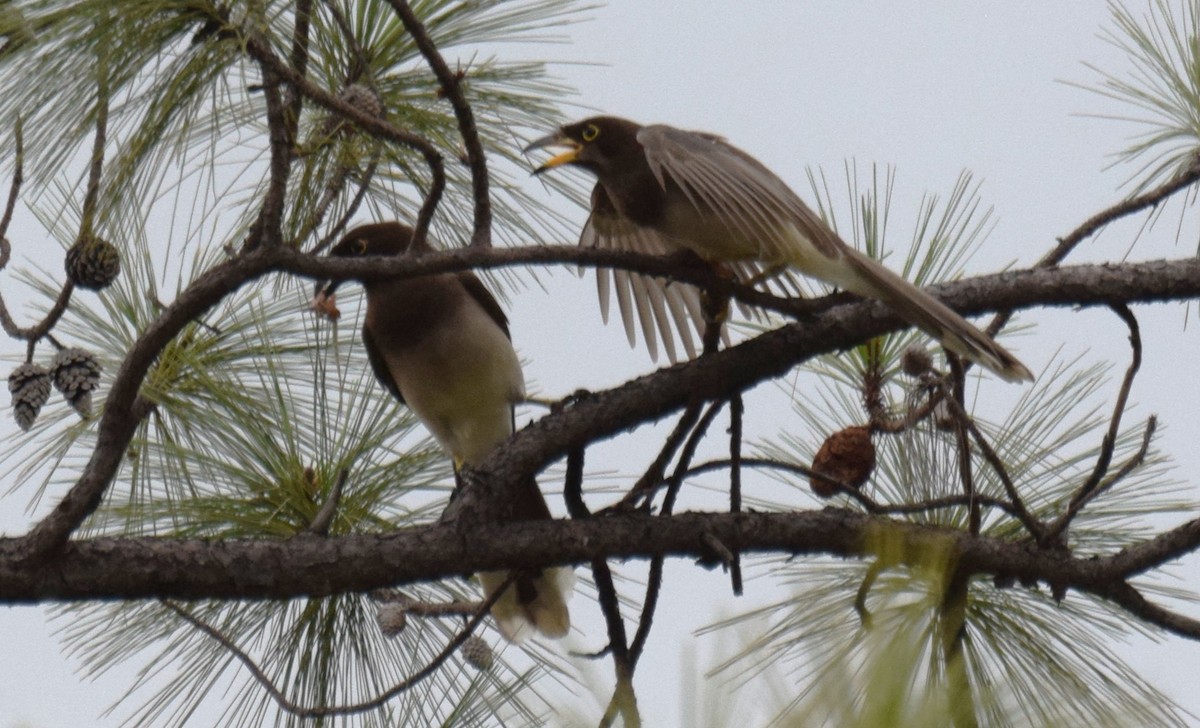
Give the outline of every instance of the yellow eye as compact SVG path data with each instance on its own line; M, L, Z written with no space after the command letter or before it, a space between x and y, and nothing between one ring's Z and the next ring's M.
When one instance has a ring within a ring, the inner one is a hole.
M591 142L599 136L600 131L599 127L594 124L590 124L582 131L581 136L582 140L586 142Z
M360 255L364 255L367 251L367 240L360 238L354 240L354 250L355 254Z

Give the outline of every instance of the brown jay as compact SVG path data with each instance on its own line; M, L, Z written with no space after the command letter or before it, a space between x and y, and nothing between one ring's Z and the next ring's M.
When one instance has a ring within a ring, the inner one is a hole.
M406 279L365 281L366 313L361 337L376 378L417 416L459 468L478 464L514 431L513 406L524 399L524 379L517 354L512 346L506 316L493 296L472 272L457 272ZM491 609L501 630L510 640L522 640L532 628L549 637L563 637L570 628L566 600L571 588L572 571L568 568L550 568L534 574L521 574ZM433 249L425 242L413 243L411 228L393 221L352 228L329 253L335 257L420 255ZM536 482L532 477L504 497L514 520L538 520L552 517ZM505 571L478 574L488 597L509 578ZM336 282L318 293L316 306L328 311Z
M581 235L581 244L654 253L688 250L751 284L780 270L794 269L865 297L883 300L898 315L940 341L948 349L982 365L1009 381L1033 380L1031 372L1010 353L941 302L847 244L778 177L759 162L718 136L660 125L643 126L622 118L600 116L567 125L527 146L526 151L546 147L566 148L534 171L538 174L563 165L577 166L597 176L590 215ZM671 336L671 320L686 345L686 314L695 322L695 289L644 277L613 272L620 305L632 343L632 307L625 299L635 299L646 342L652 346L655 323L666 341ZM608 279L601 276L601 299L606 302Z

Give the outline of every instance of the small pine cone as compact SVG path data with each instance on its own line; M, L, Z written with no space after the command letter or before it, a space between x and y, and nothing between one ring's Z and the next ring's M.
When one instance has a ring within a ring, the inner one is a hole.
M95 235L83 234L67 252L65 268L68 278L77 286L91 290L102 290L111 284L120 272L120 253L113 244Z
M71 406L84 418L91 417L92 394L99 382L101 367L93 354L82 349L72 347L60 350L54 358L51 368L51 374L55 388L59 390Z
M384 113L382 101L375 91L362 84L354 83L345 88L339 95L339 99L351 105L368 116L377 117L382 117Z
M48 399L50 392L51 377L49 372L39 365L27 362L19 366L9 375L8 380L15 420L22 430L28 431L36 419L42 407Z
M405 606L394 603L389 603L380 606L377 610L376 617L377 622L384 636L391 638L397 636L407 627L407 610Z
M871 440L870 429L866 426L852 426L830 435L822 445L814 459L811 469L828 477L814 475L810 481L813 492L824 499L830 497L840 491L839 483L858 489L867 481L874 469L876 462L875 448Z
M905 349L902 355L901 360L903 370L909 377L919 378L933 369L933 361L927 349L921 345L913 344Z
M460 648L465 661L480 671L490 671L494 664L494 652L485 640L477 635L472 635L465 640Z
M362 84L354 83L344 88L337 98L342 101L352 106L366 115L377 118L384 118L384 109L382 100L375 91ZM324 124L323 133L328 136L338 133L343 133L349 130L349 124L336 114L331 114Z

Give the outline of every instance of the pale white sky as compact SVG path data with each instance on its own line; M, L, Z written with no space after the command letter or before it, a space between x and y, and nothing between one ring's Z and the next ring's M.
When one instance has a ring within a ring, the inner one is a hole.
M1033 0L999 3L852 2L676 0L619 0L594 11L592 22L567 28L571 45L513 50L522 54L604 65L562 65L558 72L581 91L578 102L591 110L720 133L767 164L804 196L808 194L806 167L822 166L838 181L844 161L893 164L898 169L894 230L907 232L914 207L924 191L947 192L964 167L983 179L983 200L995 206L999 223L970 268L980 272L1031 262L1080 222L1119 197L1129 169L1104 169L1132 128L1079 113L1122 112L1110 102L1059 82L1096 80L1080 61L1121 68L1121 55L1096 36L1109 17L1103 3L1047 3ZM510 307L514 340L527 361L526 377L542 394L560 395L582 387L598 389L650 369L643 351L629 351L620 327L600 328L591 282L558 274L547 282L547 293L532 287L516 296ZM0 608L0 641L8 657L0 667L0 726L116 726L118 717L98 715L128 684L128 676L113 673L93 682L77 675L78 665L64 658L38 607ZM693 629L769 596L754 582L740 602L730 598L726 577L674 562L638 681L647 725L672 725L679 710L681 645L698 645ZM1195 361L1199 343L1179 307L1142 308L1145 365L1133 393L1137 419L1158 412L1163 423L1158 446L1177 455L1181 478L1197 470L1195 403L1178 395L1196 388L1180 376L1176 361ZM1055 310L1031 313L1039 328L1013 341L1013 347L1035 373L1055 355L1103 359L1118 351L1121 368L1126 360L1125 333L1109 315ZM1118 648L1141 673L1193 712L1200 713L1194 678L1200 668L1200 648L1176 637L1157 645L1138 638ZM1176 241L1174 218L1160 225L1129 252L1134 227L1120 227L1085 245L1071 262L1186 256L1197 249L1194 224ZM573 647L596 649L605 641L596 607L577 598L572 604L575 622L584 631ZM634 469L657 445L648 437L604 449L610 467ZM11 533L21 528L18 498L9 497L0 516L0 527ZM1200 585L1195 557L1174 572ZM766 408L769 392L756 395ZM582 225L583 211L570 211Z

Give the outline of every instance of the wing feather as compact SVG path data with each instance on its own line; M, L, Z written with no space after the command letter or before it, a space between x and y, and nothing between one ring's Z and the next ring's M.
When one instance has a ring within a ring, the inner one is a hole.
M610 310L610 297L615 295L619 311L630 345L636 346L638 328L652 360L657 359L659 340L670 362L677 362L681 350L691 359L698 351L690 328L702 333L704 327L699 289L690 285L615 269L596 268L597 293L603 318L607 323ZM665 255L677 251L678 247L651 230L639 227L620 216L602 188L598 183L592 195L592 212L580 236L579 245L603 249L624 250L655 255Z

